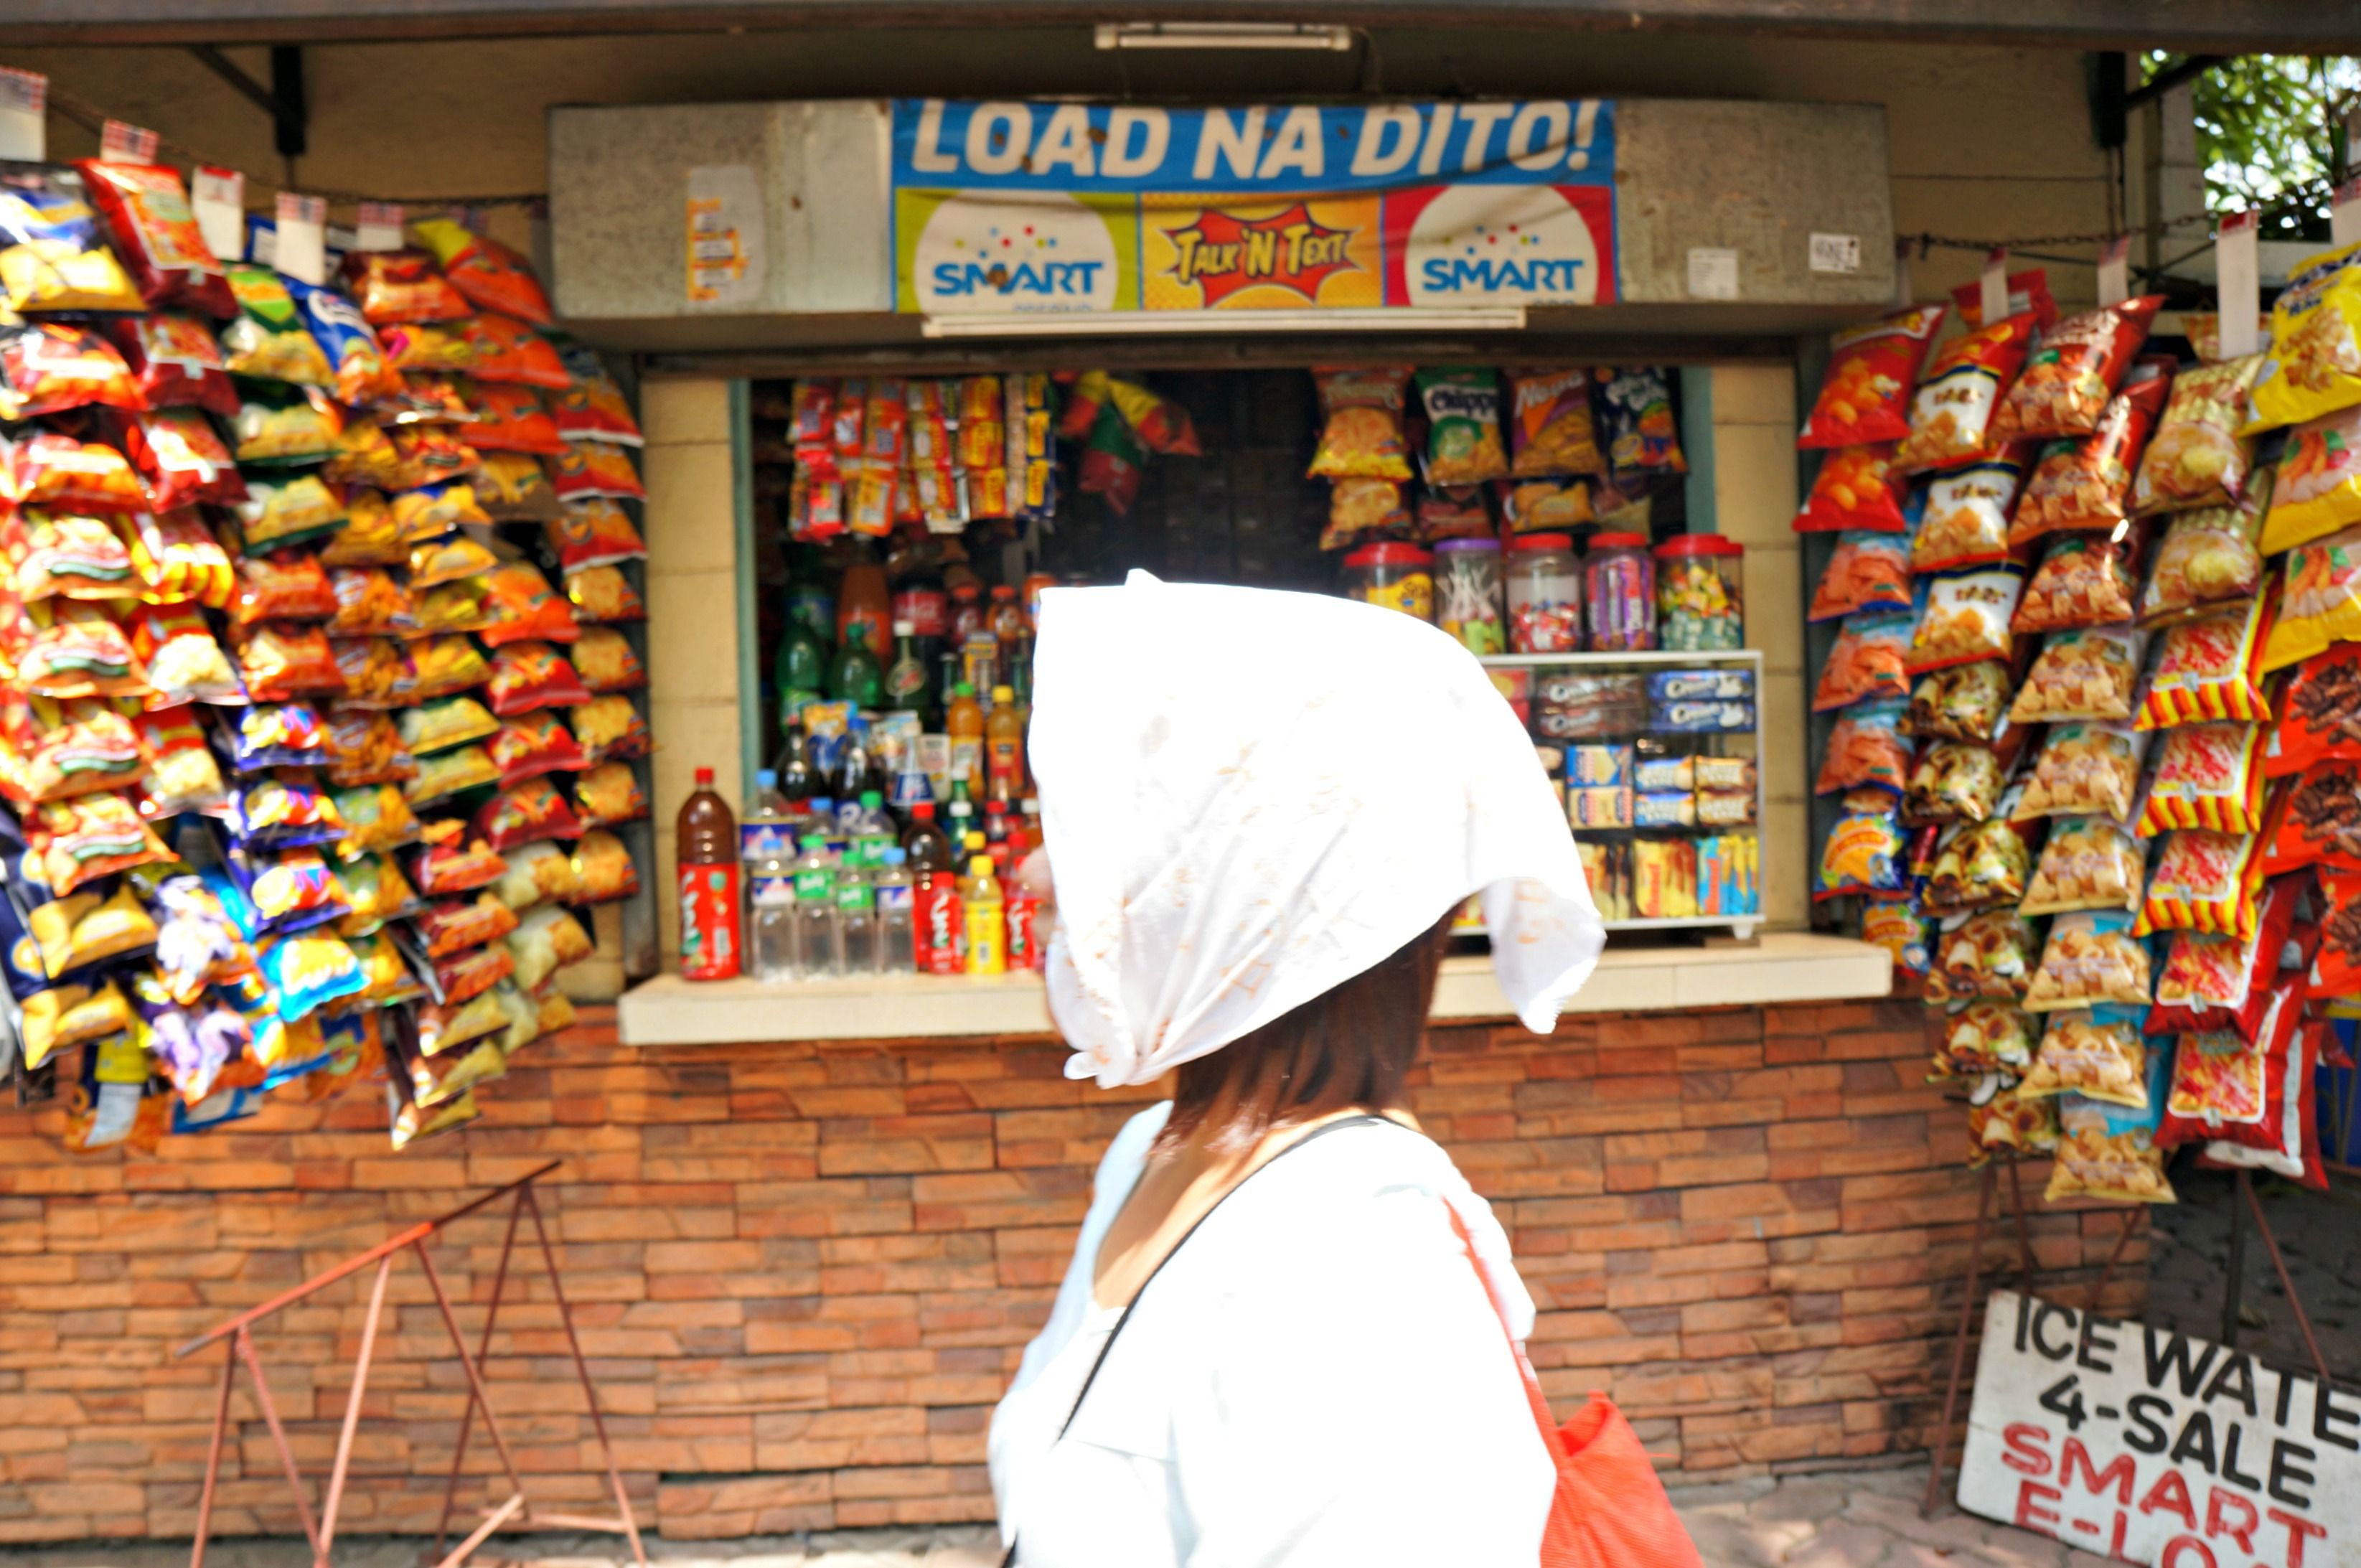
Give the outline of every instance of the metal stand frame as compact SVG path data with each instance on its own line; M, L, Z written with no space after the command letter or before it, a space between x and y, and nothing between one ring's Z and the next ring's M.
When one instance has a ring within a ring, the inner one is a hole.
M1939 1501L1945 1468L1944 1459L1964 1376L1969 1337L1975 1319L1983 1245L2002 1163L2008 1168L2011 1204L2018 1234L2019 1267L2026 1293L2032 1294L2035 1270L2015 1151L2003 1151L1984 1169L1964 1293L1956 1327L1941 1419L1928 1442L1929 1475L1920 1516L1931 1519ZM2292 1281L2247 1169L2236 1169L2222 1335L2224 1345L2235 1349L2239 1325L2246 1245L2245 1222L2249 1216L2262 1239L2323 1385L2334 1381L2309 1317ZM2083 1309L2095 1311L2117 1269L2146 1205L2127 1206L2115 1243Z
M508 1525L599 1531L627 1536L639 1568L646 1568L647 1558L606 1429L593 1381L573 1326L555 1253L533 1190L533 1183L558 1168L555 1160L456 1208L412 1227L192 1340L174 1352L177 1360L226 1339L222 1376L192 1545L191 1568L203 1568L237 1367L244 1365L274 1445L316 1568L329 1568L352 1453L392 1265L402 1250L411 1250L426 1279L467 1381L469 1395L453 1456L433 1552L434 1568L457 1568L495 1531ZM535 1510L526 1497L523 1483L492 1407L482 1371L506 1286L521 1221L529 1214L619 1511L614 1518ZM335 1453L316 1522L251 1335L252 1327L286 1308L374 1265L369 1300ZM484 1325L471 1351L426 1245L444 1227L514 1193ZM513 1490L506 1501L480 1511L483 1519L446 1553L445 1549L475 1415L480 1407L485 1427Z

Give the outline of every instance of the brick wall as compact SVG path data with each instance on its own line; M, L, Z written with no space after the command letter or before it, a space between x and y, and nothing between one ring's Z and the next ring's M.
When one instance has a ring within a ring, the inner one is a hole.
M220 1363L170 1361L170 1346L410 1222L556 1156L567 1162L547 1190L580 1327L640 1515L674 1538L989 1517L983 1441L990 1409L1051 1297L1104 1142L1149 1091L1114 1096L1062 1078L1063 1048L1044 1040L624 1050L605 1014L521 1058L476 1128L391 1155L375 1099L274 1106L239 1130L170 1142L156 1158L71 1157L56 1145L57 1110L0 1113L0 1541L189 1533ZM1543 1313L1531 1352L1554 1401L1609 1389L1650 1442L1690 1472L1726 1475L1891 1453L1917 1442L1940 1372L1977 1191L1960 1164L1960 1114L1921 1083L1921 1008L1899 1003L1576 1019L1544 1040L1510 1026L1436 1029L1413 1108L1503 1214ZM343 1518L353 1532L431 1529L466 1393L422 1279L397 1267ZM538 1501L598 1506L597 1454L543 1284L504 1307L489 1372L505 1428ZM306 1473L323 1474L332 1454L365 1299L356 1280L282 1315L258 1341ZM266 1431L244 1391L216 1529L293 1533ZM449 1231L437 1265L460 1300L487 1299L502 1221L486 1213ZM2112 1215L2043 1214L2032 1232L2044 1267L2095 1266L2116 1234ZM479 1431L469 1471L493 1471Z

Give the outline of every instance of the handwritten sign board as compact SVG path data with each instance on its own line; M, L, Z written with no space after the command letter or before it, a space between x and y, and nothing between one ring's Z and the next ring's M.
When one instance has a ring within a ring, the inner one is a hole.
M1957 1501L1964 1510L2040 1532L2088 1552L2160 1568L2324 1568L2361 1562L2361 1394L2260 1365L2247 1354L2146 1324L2117 1322L2013 1291L1994 1291L1987 1310Z

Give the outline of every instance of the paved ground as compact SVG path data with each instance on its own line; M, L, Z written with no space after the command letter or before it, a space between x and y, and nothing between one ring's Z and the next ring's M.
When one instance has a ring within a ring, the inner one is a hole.
M2361 1381L2361 1185L2344 1180L2324 1195L2268 1179L2257 1184L2266 1212L2332 1371L2344 1380ZM2228 1175L2182 1169L2173 1175L2181 1202L2155 1211L2156 1232L2150 1266L2150 1320L2160 1325L2220 1340L2235 1188ZM2249 1225L2240 1344L2278 1367L2310 1371L2311 1359L2261 1238Z
M1828 1474L1677 1489L1675 1499L1709 1568L2099 1568L2104 1560L2068 1550L2055 1541L1948 1510L1928 1523L1916 1516L1925 1470L1914 1468ZM936 1530L884 1530L719 1542L650 1542L651 1558L663 1568L994 1568L1000 1554L989 1532L971 1528ZM474 1559L485 1568L497 1563L532 1568L614 1568L617 1543L606 1537L521 1536L501 1538ZM183 1568L187 1550L159 1543L0 1552L9 1568ZM296 1540L221 1541L207 1555L207 1568L305 1568L306 1554ZM338 1568L417 1568L420 1541L358 1537L337 1546Z

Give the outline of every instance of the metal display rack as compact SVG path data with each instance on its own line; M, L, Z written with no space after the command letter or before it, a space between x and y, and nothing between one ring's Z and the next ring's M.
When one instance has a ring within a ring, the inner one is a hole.
M1756 649L1714 652L1568 652L1489 655L1478 659L1486 668L1636 673L1682 668L1708 669L1742 668L1752 673L1757 727L1741 738L1752 745L1755 782L1754 820L1752 829L1759 841L1765 829L1762 723L1763 653ZM1727 930L1741 940L1751 940L1764 918L1759 909L1750 916L1725 915L1607 920L1608 931ZM1741 739L1740 732L1721 731L1709 737L1727 745ZM1594 831L1575 828L1568 827L1578 840ZM1617 835L1651 829L1614 829ZM1558 745L1579 743L1548 740L1544 743ZM1465 928L1462 934L1473 934L1477 928Z

